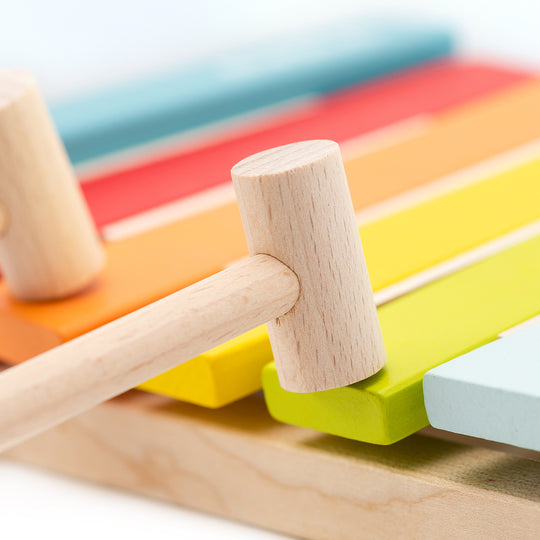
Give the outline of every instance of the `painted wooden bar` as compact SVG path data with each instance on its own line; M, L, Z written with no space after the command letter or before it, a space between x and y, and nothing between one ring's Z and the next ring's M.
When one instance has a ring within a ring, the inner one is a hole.
M239 520L302 538L355 540L360 536L373 539L416 538L421 539L480 538L534 540L540 527L540 468L537 462L503 452L416 435L389 447L380 447L317 433L310 430L278 423L270 419L261 396L252 396L217 412L134 391L98 407L10 451L7 457L65 474Z
M420 130L415 127L408 133L401 134L397 141L391 136L387 138L381 137L373 149L360 137L357 143L349 142L346 147L345 166L352 198L357 211L393 198L497 154L527 143L540 137L540 111L537 106L540 95L540 83L536 80L522 83L489 95L483 99L464 104L438 114ZM237 211L231 200L224 198L223 205L229 204L228 219L232 222ZM113 192L109 195L117 200L122 198L122 193ZM505 129L501 130L499 125L504 125Z
M354 179L359 173L370 180L371 189L359 183L350 186L353 199L361 196L367 206L424 184L498 153L540 137L536 116L540 117L538 103L540 92L540 83L536 81L504 90L493 95L489 95L479 102L473 101L439 114L432 123L429 130L394 145L390 148L372 152L360 159L351 159L346 165L347 176ZM395 164L399 164L399 173L396 174Z
M258 122L238 133L227 134L195 148L182 149L168 155L138 164L122 164L121 168L96 175L84 175L82 188L96 223L99 227L201 191L230 182L229 170L235 163L248 156L263 150L297 141L323 138L333 140L340 143L420 115L437 113L470 100L479 98L532 79L530 74L489 65L453 60L445 60L419 67L312 101L306 106L299 106L283 117L275 117Z
M53 303L27 304L14 300L0 282L0 358L11 363L19 362L104 324L220 270L230 262L248 254L236 203L229 203L119 242L105 244L108 262L100 278L86 294ZM353 203L357 211L388 197L437 178L449 170L455 170L518 144L540 136L540 109L534 106L540 99L540 83L535 81L522 84L469 106L463 106L434 123L428 134L414 138L415 144L398 143L345 162ZM425 174L414 165L416 161L426 164L430 174ZM429 165L425 159L425 155L430 155ZM372 182L372 178L380 178L380 182ZM468 138L464 140L462 133L468 133Z
M359 228L373 287L377 292L388 285L534 220L540 217L540 193L535 188L540 170L540 161L533 161L468 186ZM204 215L186 220L185 229L173 228L160 245L158 231L108 246L109 262L106 273L92 294L55 304L33 306L10 301L11 317L5 316L0 327L5 358L11 342L12 362L32 355L32 346L49 347L92 329L97 314L120 308L129 299L128 308L142 298L150 300L151 295L163 294L164 286L182 288L182 271L188 268L182 256L185 252L178 252L178 262L171 264L171 251L166 249L177 238L190 238L188 230L202 230ZM272 360L265 328L258 328L146 383L142 388L212 407L221 406L258 390L261 384L260 372L264 364ZM223 235L229 231L218 213L213 227L220 227ZM198 264L208 264L211 255L204 251L205 259L194 259ZM209 228L210 239L215 238L214 229ZM389 264L392 252L399 255ZM147 254L147 258L141 259L140 252ZM454 218L460 214L459 224Z
M278 420L353 439L379 444L392 444L428 425L422 390L422 378L427 371L496 339L500 331L540 314L540 282L537 277L540 270L540 235L466 269L453 274L381 307L378 311L388 357L386 367L374 377L345 388L310 394L295 394L282 390L279 385L273 363L263 369L263 387L270 412Z
M225 51L176 72L75 99L52 106L52 113L72 161L77 162L121 149L293 98L329 91L447 55L452 47L450 35L441 28L398 21L360 21L351 19L266 41L241 50Z
M427 372L423 381L424 399L429 421L433 426L444 430L473 436L534 450L540 451L540 325L536 323L470 352Z
M247 252L236 207L230 204L118 243L106 245L109 262L102 277L87 294L61 302L33 305L17 302L10 297L4 285L0 285L0 357L11 362L18 362L97 327L220 270L230 261L244 256ZM437 163L436 154L443 156L444 166L448 166L448 154L455 155L453 166L458 167L465 157L472 161L476 152L481 155L532 137L540 130L540 122L530 104L540 99L540 85L535 82L504 91L489 99L487 105L483 102L448 115L433 127L433 146L429 154ZM255 390L260 386L259 371L262 364L260 359L255 368L238 377L238 384L227 390L215 389L214 374L227 373L229 377L221 380L226 384L234 378L230 366L208 369L206 365L187 368L189 372L202 370L210 380L200 384L201 395L193 395L193 390L182 397L182 383L173 377L152 387L186 399L217 406ZM403 153L400 149L401 160L390 159L401 143L375 153L389 152L387 160L379 158L358 177L348 175L356 206L365 204L364 196L372 184L370 177L390 177L379 172L388 170L388 163L393 164L395 177L401 181L407 169L403 164ZM471 141L465 141L466 153L458 144L462 132L477 134ZM482 134L482 126L488 120L487 127L506 124L507 130L492 129ZM426 140L421 137L417 152L423 157ZM202 393L206 387L212 389L210 396ZM371 163L373 153L362 157ZM377 200L377 195L371 195L366 202ZM357 181L365 188L354 188ZM449 152L449 148L456 148L456 154ZM374 188L382 190L382 183ZM456 128L449 128L455 122ZM256 342L254 348L261 348Z

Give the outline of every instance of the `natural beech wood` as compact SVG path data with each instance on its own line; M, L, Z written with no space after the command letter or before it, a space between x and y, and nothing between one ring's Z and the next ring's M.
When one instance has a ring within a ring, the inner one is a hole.
M242 161L232 169L232 176L249 248L251 254L270 254L291 268L299 278L301 291L299 299L291 311L267 325L282 387L293 392L312 392L345 386L366 378L383 368L386 358L381 332L339 147L335 142L322 140L295 143L256 154Z
M260 254L165 298L6 371L0 377L0 450L27 438L178 365L203 352L289 311L297 300L299 293L298 279L290 269L270 256Z
M8 225L8 216L7 211L4 205L0 202L0 238L6 233Z
M104 266L104 254L94 225L62 145L32 77L23 71L11 70L0 72L0 261L3 275L13 294L23 300L40 300L61 298L72 294L87 286Z
M313 539L476 539L480 538L536 540L540 526L540 464L507 453L414 435L394 445L383 447L351 441L276 422L269 417L262 399L252 396L222 409L213 411L134 391L98 407L10 451L9 457L95 482L117 487L276 530L297 537Z

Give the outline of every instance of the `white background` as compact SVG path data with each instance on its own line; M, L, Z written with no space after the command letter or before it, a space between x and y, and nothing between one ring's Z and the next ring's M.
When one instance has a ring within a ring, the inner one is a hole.
M353 14L390 14L443 22L454 29L462 48L469 54L482 55L539 65L540 61L540 0L215 0L46 0L0 0L0 68L18 66L33 70L49 97L62 97L81 90L85 90L172 67L228 46L243 44L282 32Z
M453 29L463 55L501 60L528 67L540 68L540 0L381 0L370 2L358 0L192 0L188 1L162 0L141 1L133 0L16 0L0 0L0 67L25 67L37 75L48 98L57 99L176 66L226 47L241 45L283 32L353 14L378 15L388 13L445 23ZM173 537L191 539L214 538L236 540L282 538L282 536L122 492L89 485L0 460L0 538L8 540L22 538L115 538L144 539Z

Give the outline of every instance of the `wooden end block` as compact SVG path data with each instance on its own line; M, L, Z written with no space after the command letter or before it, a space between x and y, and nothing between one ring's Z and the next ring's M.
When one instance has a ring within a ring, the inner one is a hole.
M274 365L270 364L263 370L263 386L270 413L278 420L357 440L379 444L393 443L428 425L428 419L423 399L422 380L426 371L496 339L499 332L539 313L540 282L538 277L540 270L540 236L472 266L379 308L378 312L388 356L386 367L369 379L345 388L310 394L296 394L283 391L279 385Z
M430 424L437 428L534 450L540 450L540 325L537 323L468 353L427 372L423 383L425 404Z

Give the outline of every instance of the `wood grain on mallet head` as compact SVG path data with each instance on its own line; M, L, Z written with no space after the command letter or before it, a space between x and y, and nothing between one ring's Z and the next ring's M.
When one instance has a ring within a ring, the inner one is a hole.
M92 220L68 159L32 76L21 70L0 71L0 262L4 278L15 296L25 300L39 300L60 298L77 292L91 282L104 265L104 254Z
M335 142L320 140L292 144L259 153L240 162L231 171L251 255L269 253L294 271L299 279L301 290L299 299L290 312L267 325L282 387L293 392L312 392L349 385L370 376L383 367L386 357L382 337L339 148Z
M7 210L4 205L0 202L0 238L6 233L8 226L8 217Z

